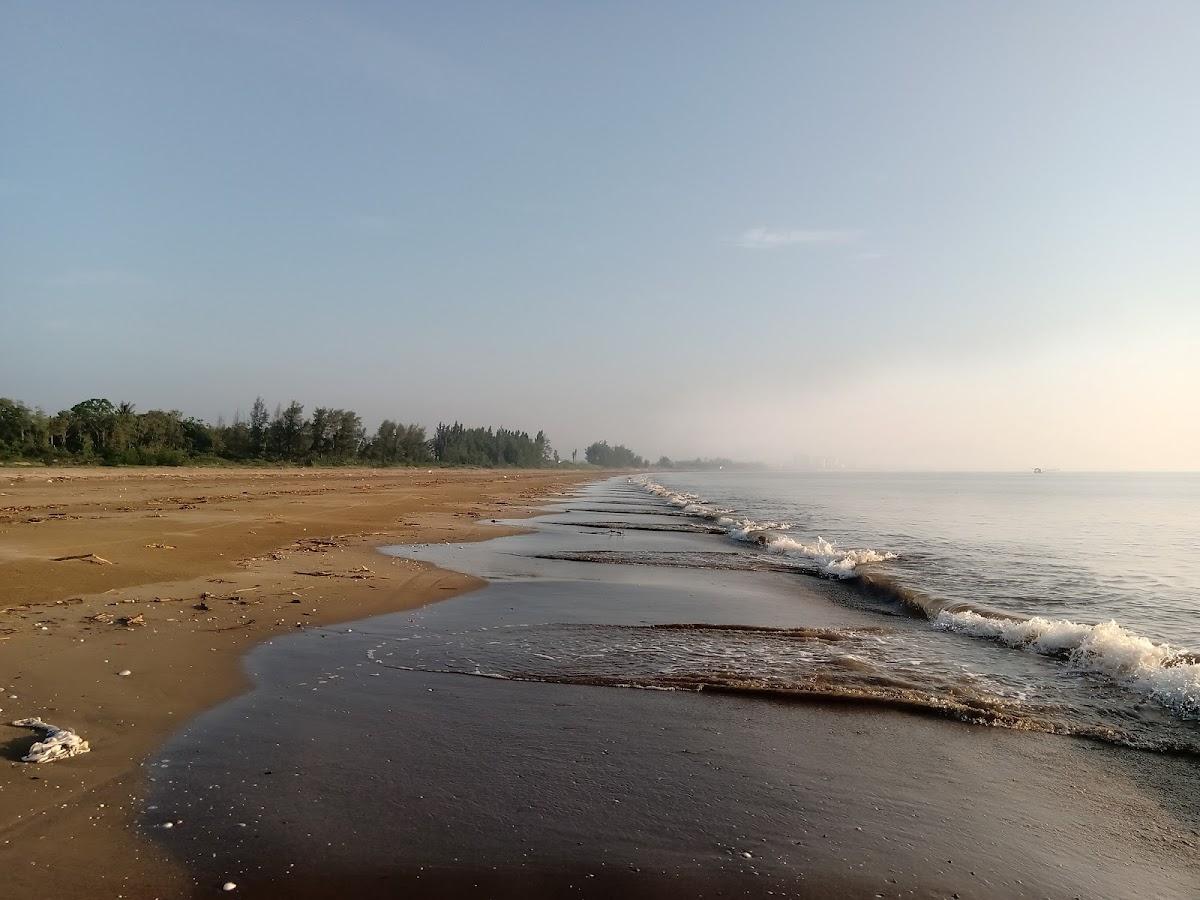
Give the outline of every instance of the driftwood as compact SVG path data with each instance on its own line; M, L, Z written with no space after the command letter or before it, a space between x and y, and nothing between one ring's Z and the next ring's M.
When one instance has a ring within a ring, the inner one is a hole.
M61 561L80 560L103 565L112 565L113 563L109 560L92 553L71 555L54 558L51 561Z
M211 632L223 632L245 628L255 624L256 620L254 619L250 619L244 622L232 625L214 628L204 630Z
M376 576L368 570L363 570L346 573L340 573L323 570L316 570L312 571L296 571L294 574L312 577L346 578L353 580L358 580L369 579Z

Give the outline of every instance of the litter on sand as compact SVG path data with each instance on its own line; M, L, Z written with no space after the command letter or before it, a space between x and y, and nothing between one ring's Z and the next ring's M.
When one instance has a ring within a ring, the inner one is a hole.
M90 748L88 742L72 731L49 724L38 718L26 718L13 721L12 725L31 729L42 732L44 736L43 740L34 743L27 754L21 759L24 763L44 763L63 759L89 752Z

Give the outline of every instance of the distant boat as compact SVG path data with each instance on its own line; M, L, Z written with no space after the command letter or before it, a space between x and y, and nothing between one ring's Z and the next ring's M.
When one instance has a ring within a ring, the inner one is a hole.
M1040 467L1036 467L1032 470L1034 474L1040 474L1042 473L1042 469Z

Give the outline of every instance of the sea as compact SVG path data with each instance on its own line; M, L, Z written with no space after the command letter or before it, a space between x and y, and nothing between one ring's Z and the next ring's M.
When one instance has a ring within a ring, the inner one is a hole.
M927 634L909 629L892 632L863 657L883 677L899 674L905 684L942 698L966 691L1012 713L1016 725L1096 735L1151 748L1195 747L1200 707L1200 474L1076 474L1072 473L898 474L708 472L646 475L630 481L698 522L711 522L723 529L734 552L756 564L782 566L810 576L848 582L859 596L854 604L886 616L907 616L927 625ZM1029 655L1045 657L1051 664L1034 664Z

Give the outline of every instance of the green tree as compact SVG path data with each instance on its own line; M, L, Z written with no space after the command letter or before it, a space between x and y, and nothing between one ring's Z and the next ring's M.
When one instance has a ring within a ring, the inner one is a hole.
M0 398L0 447L14 452L21 452L27 446L27 436L32 426L31 411L24 403L7 398Z
M590 464L609 468L646 468L646 462L643 458L621 444L611 448L606 441L600 441L588 446L585 450L585 458Z
M103 455L108 448L109 436L115 420L116 409L108 399L94 398L74 405L70 410L71 420L67 438L68 448L89 458L93 453Z
M266 452L267 432L269 424L269 418L266 406L261 395L255 399L251 412L248 429L250 442L250 457L263 457Z
M352 459L359 451L364 442L365 437L360 417L353 410L334 410L335 427L332 451L334 458L343 462Z
M319 458L328 452L332 448L333 439L331 418L331 410L323 407L317 407L314 411L310 427L311 436L310 451L312 457Z

